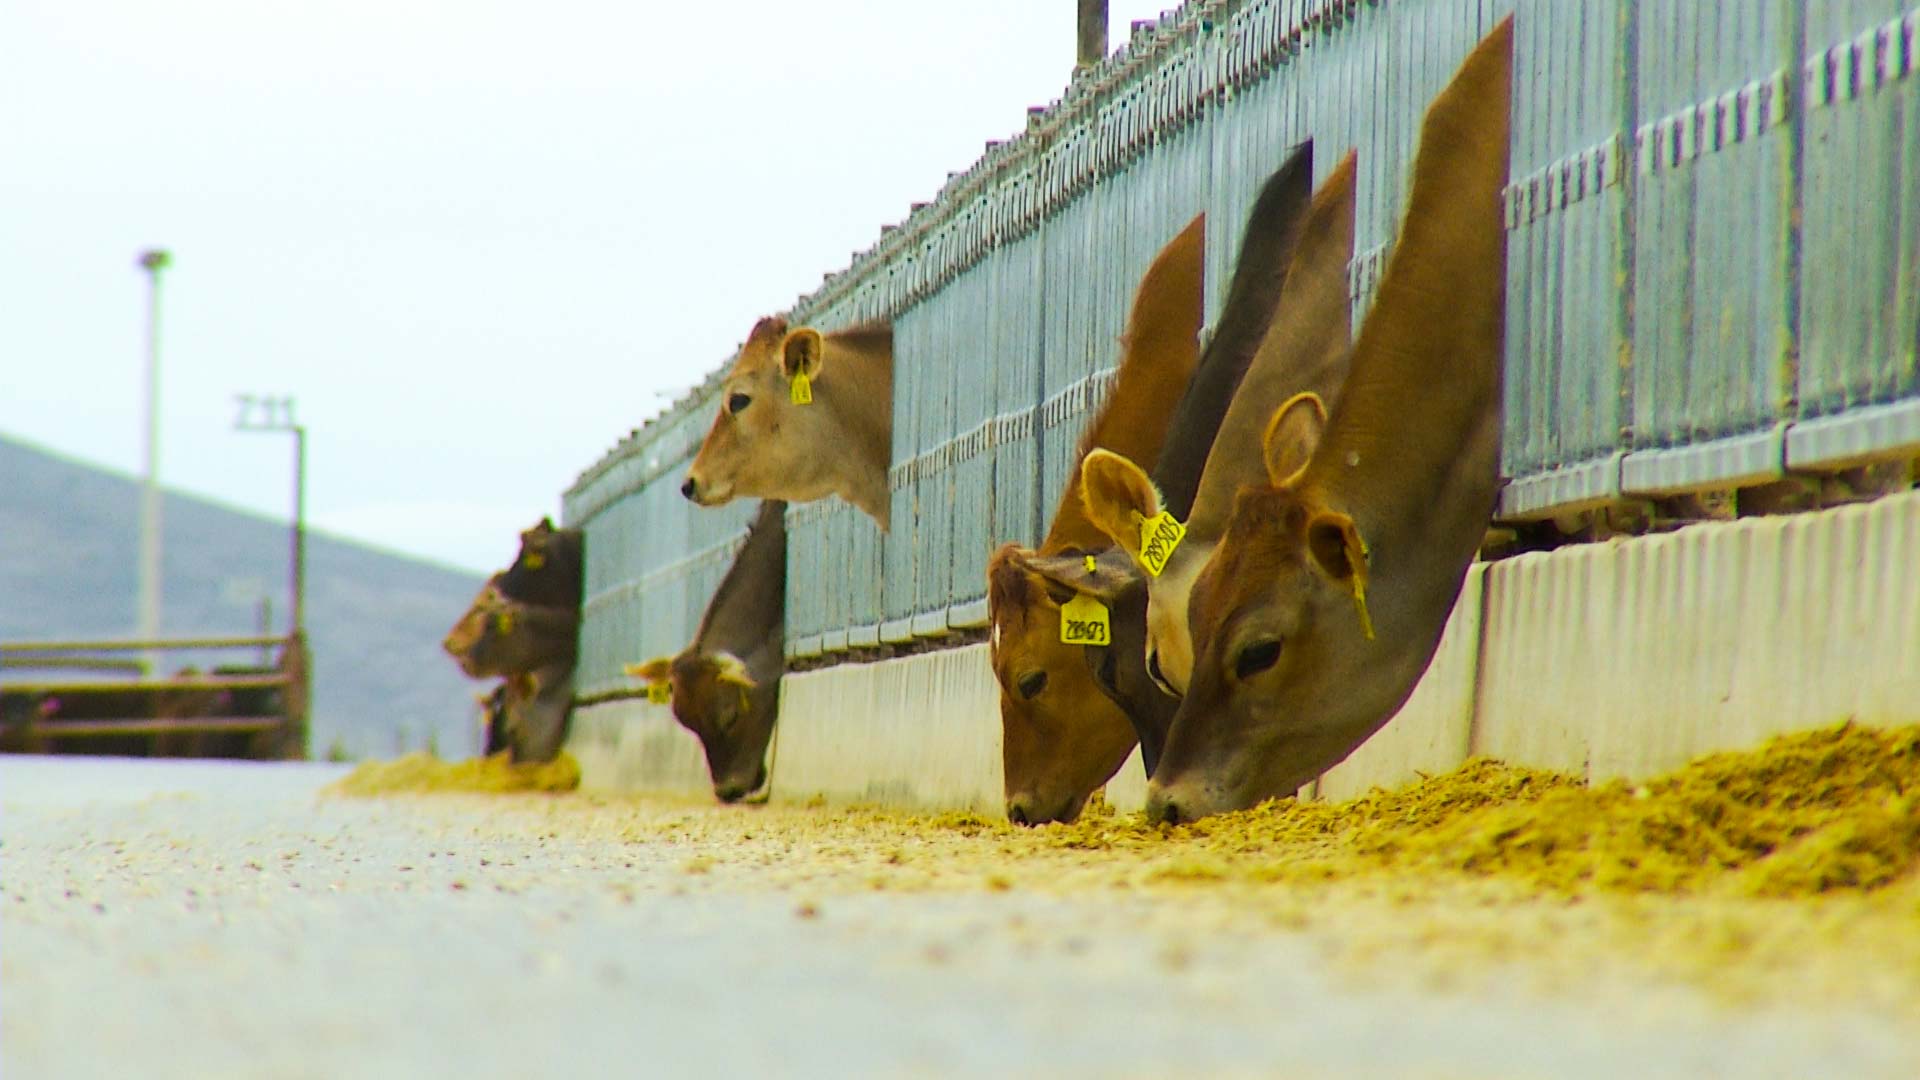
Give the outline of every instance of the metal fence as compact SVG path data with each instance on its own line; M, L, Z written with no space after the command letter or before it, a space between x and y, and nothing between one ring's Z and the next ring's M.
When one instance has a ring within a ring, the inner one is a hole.
M984 559L997 542L1036 542L1065 484L1072 447L1108 379L1132 291L1153 256L1196 212L1207 211L1208 314L1218 316L1247 210L1260 184L1300 141L1314 138L1317 180L1351 147L1360 151L1353 293L1356 326L1370 302L1397 227L1421 116L1470 48L1508 11L1517 12L1509 262L1504 517L1540 516L1633 494L1732 486L1920 444L1916 351L1920 248L1920 7L1895 0L1762 0L1714 5L1683 0L1216 0L1189 4L1136 31L1129 45L963 173L790 312L827 329L881 316L894 320L896 357L891 534L836 499L789 510L788 653L802 658L984 625ZM620 685L619 663L684 644L752 509L697 510L677 494L682 472L713 416L716 377L613 450L566 493L565 518L588 529L587 608L580 673L584 692Z

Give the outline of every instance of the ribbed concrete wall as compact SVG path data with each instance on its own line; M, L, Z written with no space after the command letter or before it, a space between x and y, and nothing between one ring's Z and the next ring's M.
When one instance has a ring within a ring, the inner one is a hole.
M639 700L608 703L575 710L566 748L581 765L583 789L608 791L709 794L712 787L699 741L675 720L668 707Z
M1818 513L1697 526L1675 533L1520 557L1495 564L1489 570L1487 625L1473 747L1479 753L1607 777L1658 773L1708 751L1751 745L1773 734L1854 718L1867 723L1920 723L1920 491Z
M1341 799L1451 768L1475 753L1604 778L1655 774L1714 750L1752 745L1774 734L1852 719L1875 724L1920 723L1920 490L1826 512L1693 526L1674 533L1565 548L1472 567L1433 663L1399 716L1316 784L1320 798ZM997 690L983 644L884 662L846 665L785 677L773 768L773 798L1001 810L1002 796ZM593 787L704 792L708 784L697 744L660 707L624 702L581 711L570 745ZM1108 801L1120 810L1138 809L1145 795L1137 751L1108 788Z
M800 803L818 797L834 802L874 802L917 807L958 807L998 814L1003 806L1000 723L995 683L984 644L868 664L846 664L811 672L787 675L782 681L781 714L774 748L773 799Z

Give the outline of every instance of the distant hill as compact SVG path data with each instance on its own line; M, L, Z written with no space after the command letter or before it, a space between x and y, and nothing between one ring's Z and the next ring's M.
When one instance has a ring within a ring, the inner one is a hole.
M307 621L315 668L315 698L310 750L318 758L337 745L352 757L383 756L433 743L447 757L471 753L477 743L472 694L481 686L463 677L439 648L439 641L482 584L479 576L312 532L308 537ZM137 629L139 485L135 478L74 461L0 436L0 641L132 637ZM250 635L258 630L258 595L263 589L272 601L275 633L286 627L289 524L170 490L164 497L162 635Z

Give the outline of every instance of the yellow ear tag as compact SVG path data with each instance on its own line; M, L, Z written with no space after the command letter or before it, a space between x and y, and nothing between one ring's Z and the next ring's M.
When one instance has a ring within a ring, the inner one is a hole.
M648 683L647 692L647 699L651 704L662 705L669 704L671 700L671 685L665 681L657 681Z
M1109 612L1106 606L1096 599L1085 594L1079 594L1061 607L1060 642L1072 645L1107 645L1111 643Z
M811 389L810 379L804 372L795 374L792 378L790 386L790 402L795 405L806 405L811 404L813 399Z
M1084 556L1086 570L1089 574L1093 574L1097 573L1096 556L1089 554Z
M526 568L530 570L538 570L542 568L544 564L544 555L537 552L527 553L523 561Z
M1168 561L1183 539L1186 531L1183 525L1168 512L1164 511L1152 518L1141 518L1139 562L1150 575L1157 578L1163 572Z
M494 623L496 632L503 635L512 633L514 624L513 615L507 611L496 612Z
M1352 594L1363 632L1368 641L1376 640L1366 600L1367 559L1368 553L1363 541L1360 546L1359 559L1352 577Z
M739 686L740 708L742 714L747 714L750 710L750 704L748 688Z

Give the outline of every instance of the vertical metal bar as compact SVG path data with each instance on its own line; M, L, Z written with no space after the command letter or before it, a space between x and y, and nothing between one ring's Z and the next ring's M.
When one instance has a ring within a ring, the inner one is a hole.
M293 633L297 635L304 633L304 605L306 562L306 538L304 525L306 502L306 430L304 425L296 424L291 427L295 443L294 466L294 514L291 557L292 597L291 623Z
M160 325L161 275L170 264L170 255L165 249L152 249L142 253L138 264L149 273L148 329L145 374L145 443L142 482L140 549L140 601L138 636L147 641L158 638L161 614L162 573L161 554L162 505L158 481L159 459ZM149 653L147 659L149 671L153 671L159 660L157 653Z
M1109 37L1109 6L1106 0L1077 0L1077 36L1076 69L1087 69L1098 65L1106 56Z

